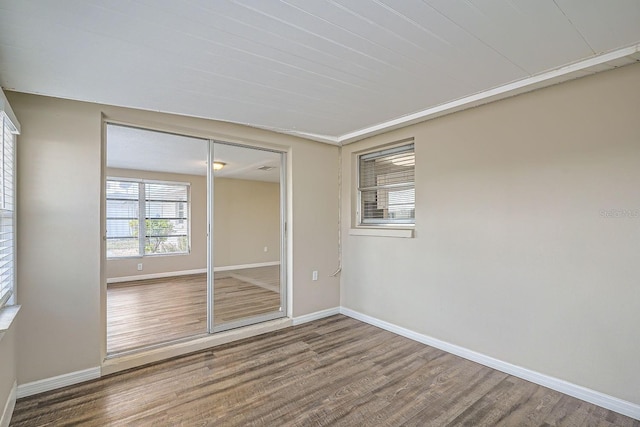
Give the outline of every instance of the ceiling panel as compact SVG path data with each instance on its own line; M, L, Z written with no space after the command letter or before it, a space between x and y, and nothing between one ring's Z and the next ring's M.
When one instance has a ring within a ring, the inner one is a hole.
M502 82L517 79L526 73L508 59L498 53L443 15L428 3L420 1L412 2L404 2L400 0L385 0L385 4L412 21L412 25L421 28L426 32L432 33L446 43L432 43L432 47L437 50L438 56L434 58L427 56L429 60L436 61L446 70L464 78L471 83L474 89L494 86ZM429 41L436 39L432 36Z
M595 1L573 0L555 0L576 28L583 36L596 53L600 53L609 51L616 47L625 46L638 43L640 39L640 1L636 0Z
M0 83L4 88L33 93L222 120L339 142L349 134L365 135L368 129L384 129L385 123L400 121L515 82L607 52L640 43L640 2L636 0L561 0L553 1L505 0L188 0L177 2L173 0L0 0Z
M515 65L529 74L533 74L556 67L569 57L584 58L594 53L578 32L571 24L562 11L551 1L516 0L507 2L500 2L492 0L457 2L442 0L428 0L429 4L443 16L494 51L510 61Z
M443 42L429 33L411 26L407 20L396 15L383 5L376 3L356 2L344 3L332 2L329 6L321 2L310 2L303 0L287 0L288 4L293 4L354 34L373 45L387 56L406 78L397 80L383 79L375 85L378 94L383 93L390 97L401 95L415 95L416 90L424 89L424 96L432 96L434 100L438 99L439 87L458 87L462 92L469 88L469 75L461 70L451 73L449 67L442 66L446 61L438 52L447 51L446 47L442 47Z

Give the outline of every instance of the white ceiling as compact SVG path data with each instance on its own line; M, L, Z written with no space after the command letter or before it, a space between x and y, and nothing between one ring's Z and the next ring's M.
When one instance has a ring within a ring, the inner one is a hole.
M229 121L334 143L345 143L368 135L458 109L637 60L640 43L640 0L141 0L0 0L0 85L11 90Z
M107 125L107 167L114 168L165 172L194 175L207 175L208 140L117 125ZM213 159L226 164L223 169L215 172L215 178L229 178L273 182L280 182L280 153L215 142L213 146ZM267 170L258 169L265 166L271 168Z

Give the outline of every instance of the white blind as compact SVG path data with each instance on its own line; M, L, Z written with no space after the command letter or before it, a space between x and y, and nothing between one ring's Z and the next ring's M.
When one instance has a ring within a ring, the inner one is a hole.
M16 129L3 111L0 115L2 122L2 146L0 150L0 262L0 307L7 303L13 292L15 281L15 181L15 151Z
M145 183L145 253L149 254L166 253L181 253L188 252L188 204L189 189L188 185L173 183Z
M108 179L106 189L107 254L109 258L158 254L185 253L189 252L189 184L183 183L139 181Z
M360 223L365 224L413 224L415 220L415 158L414 143L399 147L370 153L359 156L359 180L358 187L360 198Z
M107 240L107 257L118 257L139 256L140 252L139 235L139 182L112 180L107 180L106 187L106 218Z

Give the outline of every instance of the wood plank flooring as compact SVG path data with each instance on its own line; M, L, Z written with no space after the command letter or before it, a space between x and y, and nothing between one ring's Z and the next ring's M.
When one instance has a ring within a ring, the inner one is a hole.
M221 274L227 274L231 277L233 277L248 283L252 283L279 293L280 285L280 266L266 266L264 267L257 267L244 269L240 269L219 273L215 273L215 277Z
M107 353L114 353L206 333L207 329L206 294L206 274L193 275L168 278L143 280L109 285L107 292ZM218 324L279 310L280 304L279 293L273 291L279 287L278 265L259 271L243 270L215 273L214 289L214 321ZM277 279L277 284L273 280L274 274Z
M86 426L339 426L600 426L640 427L638 421L469 361L341 315L331 317L110 376L90 382L18 400L12 420L11 426L79 425Z

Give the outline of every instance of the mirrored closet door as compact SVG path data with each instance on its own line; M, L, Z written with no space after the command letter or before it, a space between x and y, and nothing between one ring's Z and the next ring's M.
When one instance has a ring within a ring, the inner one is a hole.
M284 208L283 200L284 188L282 175L284 162L284 153L215 142L212 148L214 178L212 182L213 225L212 260L214 266L213 283L214 292L212 330L219 331L246 325L284 316L285 299L283 274Z
M207 226L207 168L209 144L208 140L112 124L107 124L106 129L107 152L105 194L107 306L107 353L120 353L208 333L207 300Z
M284 245L284 186L283 173L286 156L282 153L116 124L106 124L105 212L105 245L107 354L114 355L146 349L285 316Z

